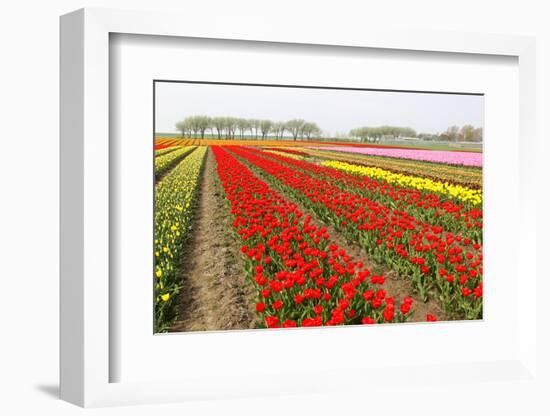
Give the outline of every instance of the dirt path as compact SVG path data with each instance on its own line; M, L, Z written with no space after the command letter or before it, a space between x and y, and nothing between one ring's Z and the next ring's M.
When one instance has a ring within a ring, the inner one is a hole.
M371 275L381 275L385 277L385 282L381 285L376 285L376 287L385 289L389 295L395 297L396 301L401 302L405 296L409 296L413 298L413 306L407 322L424 322L428 313L436 316L438 320L448 320L447 316L437 302L431 297L427 302L423 302L414 292L410 281L402 277L396 272L382 265L375 263L364 249L356 243L348 241L342 234L329 224L322 221L312 210L308 210L294 198L286 192L276 179L266 174L260 169L239 158L259 177L268 183L271 187L289 200L297 204L299 210L305 213L310 214L315 224L326 226L328 232L330 236L330 240L342 248L352 257L354 261L363 261L366 267L371 271Z
M180 296L178 319L171 328L170 332L212 330L246 329L255 327L255 313L253 308L255 301L253 288L245 279L244 266L240 257L239 248L231 232L232 226L223 195L223 191L217 177L215 157L209 148L206 157L196 216L194 220L195 227L192 236L186 245L180 268L182 289Z

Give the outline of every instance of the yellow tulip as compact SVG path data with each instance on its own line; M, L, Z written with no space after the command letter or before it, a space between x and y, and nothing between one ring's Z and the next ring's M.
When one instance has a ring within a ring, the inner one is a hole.
M464 201L471 203L473 205L478 205L482 203L482 191L477 189L472 189L458 185L449 184L448 182L438 182L427 178L417 177L396 173L379 168L356 165L338 161L324 161L321 165L352 173L386 181L386 182L400 186L439 193Z

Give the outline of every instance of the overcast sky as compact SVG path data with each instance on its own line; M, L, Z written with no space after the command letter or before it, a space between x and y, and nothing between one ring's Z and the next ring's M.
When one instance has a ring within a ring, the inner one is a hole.
M372 126L389 125L414 128L418 133L438 133L446 130L448 126L470 124L476 127L483 127L483 97L467 95L369 91L330 90L302 88L267 87L156 82L156 131L165 133L176 132L175 124L186 117L193 115L226 116L283 121L296 118L317 123L325 134L347 133L350 129L363 126Z

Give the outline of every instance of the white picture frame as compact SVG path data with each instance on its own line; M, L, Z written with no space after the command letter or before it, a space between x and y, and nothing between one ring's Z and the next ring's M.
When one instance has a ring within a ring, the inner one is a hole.
M179 25L184 17L173 14L99 9L82 9L61 17L61 253L60 358L61 398L82 407L182 401L195 399L330 391L350 388L353 379L369 384L378 377L387 380L413 373L421 381L435 380L442 371L467 382L470 374L485 374L471 381L504 379L537 383L537 322L529 317L536 306L536 285L537 281L536 250L529 249L535 240L536 219L529 207L535 203L534 184L529 180L535 170L536 113L535 40L529 37L458 33L402 32L350 28L349 32L329 35L321 28L305 31L291 27L284 30L268 24L246 34L236 33L231 22L210 27L195 19L185 19L186 25ZM322 383L303 383L307 378L272 373L270 383L232 383L221 375L218 380L181 379L177 381L136 383L110 382L109 365L115 358L109 348L109 266L109 171L110 167L109 148L109 36L114 33L197 38L276 42L284 44L329 45L337 47L377 48L403 50L511 56L518 58L519 72L520 202L521 221L519 228L517 273L522 270L522 280L530 290L518 288L517 310L513 318L519 325L515 353L506 360L477 362L457 365L451 361L437 366L421 365L414 369L369 369L370 379L344 367L331 375L349 377L351 381L328 386Z

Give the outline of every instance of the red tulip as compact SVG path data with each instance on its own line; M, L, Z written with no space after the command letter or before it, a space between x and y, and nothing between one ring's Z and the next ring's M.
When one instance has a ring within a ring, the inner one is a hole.
M256 304L256 311L260 312L264 312L266 308L266 305L264 303L260 302L259 302L257 303Z
M265 318L266 326L269 328L275 328L279 327L278 322L278 317L274 316L266 316Z

